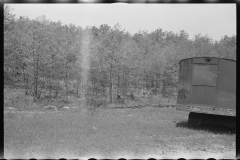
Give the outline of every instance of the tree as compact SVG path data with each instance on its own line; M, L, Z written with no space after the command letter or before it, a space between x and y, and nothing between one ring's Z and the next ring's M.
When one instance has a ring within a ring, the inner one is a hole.
M7 4L4 4L4 32L12 30L14 26L15 19L15 15L10 12L13 10L11 6Z
M15 84L24 86L26 94L32 94L35 100L40 99L47 91L49 98L57 98L61 89L63 92L62 96L68 96L70 92L77 91L77 97L102 96L106 97L112 103L115 97L120 94L125 95L129 92L142 89L151 91L157 95L159 90L164 96L169 97L173 93L177 86L179 68L178 63L181 59L199 56L212 56L232 59L236 59L236 36L223 36L221 40L215 42L207 35L203 36L200 34L196 35L194 39L189 39L188 33L182 30L178 33L163 31L160 27L153 32L141 31L132 35L120 27L120 24L116 24L113 28L105 24L98 27L94 26L85 28L77 27L73 24L67 25L63 25L60 21L54 22L47 20L45 16L41 16L35 19L31 19L22 16L17 19L11 12L12 8L8 5L4 5L4 78L7 77L12 80ZM52 96L53 92L55 96Z
M220 41L215 43L214 47L215 49L215 53L219 56L223 58L233 59L236 60L236 36L229 37L225 35L226 36L222 37Z

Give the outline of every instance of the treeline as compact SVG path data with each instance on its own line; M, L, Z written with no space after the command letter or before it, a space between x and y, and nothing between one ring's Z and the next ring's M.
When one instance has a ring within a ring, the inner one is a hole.
M93 26L84 28L73 25L63 25L60 21L56 22L51 21L42 16L35 19L30 19L26 17L15 18L9 6L5 5L4 8L4 83L12 85L21 85L25 90L25 95L33 95L35 101L47 95L51 98L57 97L63 95L75 94L76 97L91 96L107 96L111 103L117 95L125 95L131 92L143 90L150 91L155 94L161 93L165 96L169 96L176 91L178 76L178 63L181 59L198 56L199 57L203 56L222 57L232 59L236 59L236 36L229 37L224 35L220 41L213 41L210 37L199 34L193 39L189 39L188 33L183 30L178 33L164 31L160 28L150 33L144 31L140 31L132 35L125 30L118 24L113 27L104 24L99 27Z

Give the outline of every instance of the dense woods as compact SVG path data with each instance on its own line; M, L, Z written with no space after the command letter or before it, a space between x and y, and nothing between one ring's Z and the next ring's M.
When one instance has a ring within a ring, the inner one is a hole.
M45 16L41 16L35 19L31 19L21 16L17 18L12 14L12 10L10 6L4 5L4 85L23 87L26 95L34 97L34 101L46 98L54 99L62 96L66 97L73 96L77 98L86 97L106 97L110 103L114 102L118 96L126 96L132 94L142 93L161 94L165 97L170 97L175 94L178 80L178 63L181 59L198 56L199 57L206 56L227 58L236 60L236 36L222 36L221 41L214 41L207 35L198 34L192 39L190 39L188 33L182 30L178 33L164 31L160 28L150 33L146 31L139 31L138 33L132 34L121 28L121 24L116 24L113 28L104 23L100 27L90 26L83 28L72 24L64 25L60 21L56 22L48 20Z

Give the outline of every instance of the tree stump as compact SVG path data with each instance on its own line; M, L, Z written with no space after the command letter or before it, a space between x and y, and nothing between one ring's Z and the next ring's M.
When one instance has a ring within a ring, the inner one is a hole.
M131 92L130 97L130 98L134 100L135 98L133 94Z

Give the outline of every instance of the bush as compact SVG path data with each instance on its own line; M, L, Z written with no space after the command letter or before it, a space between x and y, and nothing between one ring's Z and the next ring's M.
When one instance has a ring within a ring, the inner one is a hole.
M92 98L88 98L87 101L87 105L93 106L94 107L98 107L102 106L106 104L106 98L102 97L90 97Z
M119 104L125 104L125 103L124 99L117 99L116 103L117 102Z

